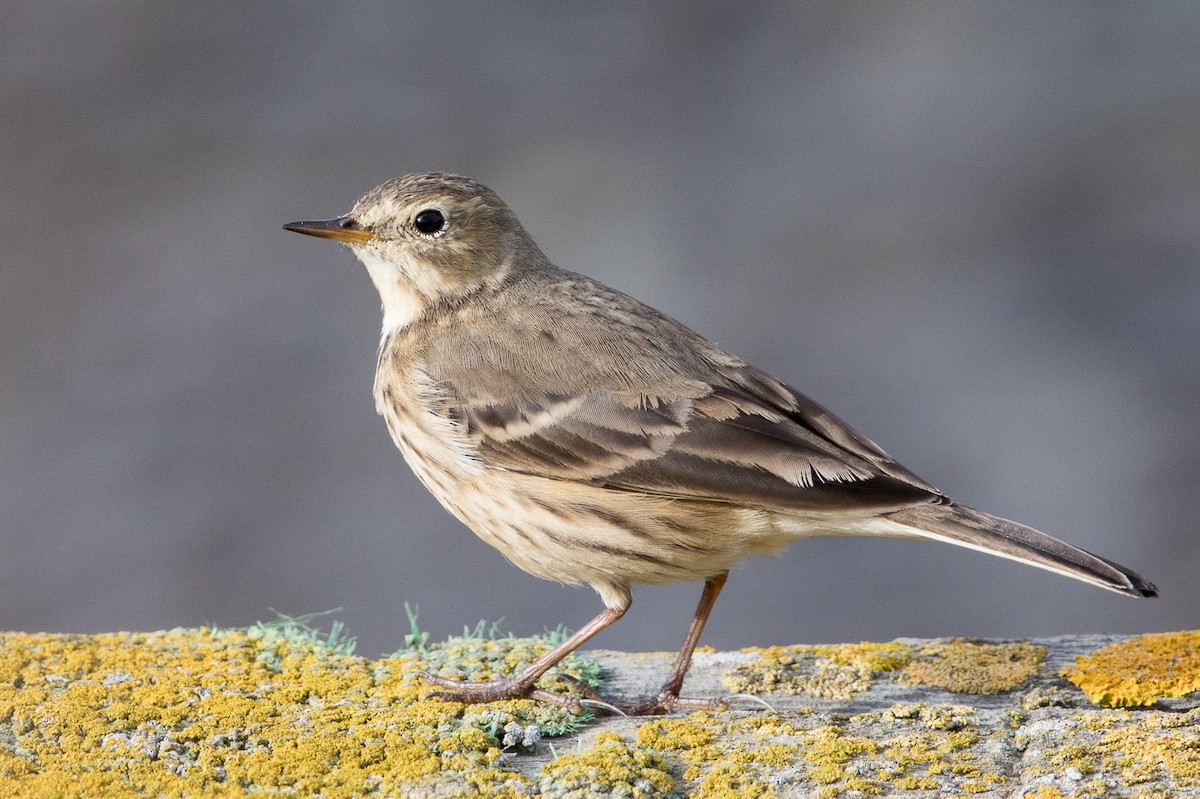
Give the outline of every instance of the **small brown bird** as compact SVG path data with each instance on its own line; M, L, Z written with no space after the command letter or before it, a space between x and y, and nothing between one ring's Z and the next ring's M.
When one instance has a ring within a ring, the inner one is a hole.
M675 320L616 290L550 263L499 196L473 180L442 172L395 178L369 191L345 217L284 225L288 230L343 242L364 263L382 298L383 330L375 383L376 407L413 472L449 511L518 566L542 578L594 587L606 609L560 645L513 678L480 684L429 678L454 699L476 702L527 695L579 709L581 700L535 689L536 681L562 658L624 615L632 601L632 584L704 580L703 594L673 669L657 697L615 707L629 714L663 713L676 706L720 706L721 700L681 700L680 691L701 631L732 566L753 556L779 552L795 539L818 535L898 536L938 540L1000 555L1137 597L1156 596L1156 587L1133 571L1019 524L957 504L820 406L774 377L728 354Z

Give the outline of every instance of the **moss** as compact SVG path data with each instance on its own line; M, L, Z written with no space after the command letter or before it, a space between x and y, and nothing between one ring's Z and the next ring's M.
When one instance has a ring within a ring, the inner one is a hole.
M563 755L544 767L539 782L542 793L566 799L590 799L594 797L630 797L634 799L646 799L670 795L675 791L676 782L669 772L666 760L646 747L625 742L614 732L602 732L597 735L593 745L576 754Z
M955 693L991 695L1013 690L1036 674L1046 655L1046 648L1025 642L1016 642L1000 644L982 643L957 639L944 643L936 643L920 647L911 661L904 668L902 680L910 684L938 687Z
M506 768L505 730L520 729L519 741L536 743L537 734L573 730L580 722L561 709L523 700L490 704L484 709L428 698L429 690L403 675L433 664L412 652L374 661L352 656L349 638L311 635L295 619L277 626L263 625L243 631L209 629L85 636L10 634L0 635L0 795L29 797L240 796L250 793L280 792L337 799L369 793L410 794L429 789L436 777L438 795L526 796L535 788L529 779ZM475 665L473 673L509 673L550 645L543 639L506 639L486 664ZM472 666L466 644L456 641L439 650L437 644L425 650L468 671Z
M833 646L802 646L747 648L742 651L759 655L755 660L739 664L724 677L723 684L734 693L780 692L793 695L805 694L824 699L846 699L869 689L878 674L896 670L904 666L910 657L909 648L900 642L878 643L863 642Z
M1134 637L1102 648L1088 655L1076 658L1074 666L1064 668L1061 674L1081 689L1094 704L1131 707L1151 705L1163 698L1178 698L1200 690L1200 630L1151 634Z

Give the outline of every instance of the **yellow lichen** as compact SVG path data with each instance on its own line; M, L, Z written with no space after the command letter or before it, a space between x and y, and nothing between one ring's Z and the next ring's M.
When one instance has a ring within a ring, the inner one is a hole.
M939 687L952 692L979 695L990 695L1012 690L1036 674L1046 654L1046 648L1025 642L1016 642L1000 644L980 643L957 639L947 642L922 646L903 670L902 679L911 684Z
M715 733L709 723L712 719L709 713L697 712L686 718L678 719L653 719L641 725L637 732L637 742L642 745L663 750L678 750L693 749L711 744L715 739Z
M1074 666L1064 668L1061 674L1081 689L1094 704L1131 707L1150 705L1164 698L1177 698L1200 690L1200 630L1149 634L1134 637L1099 649L1089 655L1077 657Z
M616 733L602 732L597 735L593 745L576 754L565 754L543 767L540 779L540 790L544 793L568 799L587 799L622 795L634 799L649 799L671 793L676 788L676 782L669 772L667 763L661 756L642 746L624 742Z
M895 641L882 643L872 642L862 642L854 644L828 645L819 645L811 648L816 654L829 658L835 665L853 668L871 673L894 671L904 667L912 658L911 646Z
M745 768L745 764L721 761L713 765L696 788L689 795L690 799L740 799L744 796L748 799L773 799L777 796L770 784L763 779L762 775L753 773Z
M529 779L506 768L500 729L509 722L566 730L577 723L563 710L528 701L497 703L470 714L462 704L427 698L430 690L404 677L406 672L430 665L412 652L376 661L351 656L337 646L257 628L248 631L182 630L155 633L82 636L0 634L0 796L44 797L229 796L276 792L336 799L372 793L404 794L436 777L441 793L477 796L525 796L534 788Z
M739 797L770 797L775 795L771 780L799 758L797 743L779 743L773 738L786 738L796 733L795 727L774 717L767 726L760 723L765 717L731 718L722 714L697 712L680 719L654 719L639 725L636 743L661 752L673 760L681 761L684 781L691 786L688 796L700 799L735 799Z
M1057 789L1051 786L1041 786L1033 791L1023 795L1022 799L1069 799Z
M899 721L915 721L932 730L959 730L974 724L976 720L976 713L974 709L963 705L928 705L923 703L896 704L883 712L885 717Z
M690 796L704 799L785 795L868 796L904 791L944 795L996 794L1009 779L997 735L1040 754L1021 767L1021 779L1036 778L1081 797L1103 795L1105 781L1119 783L1121 796L1189 795L1200 787L1200 712L1027 710L1002 716L1022 731L995 730L996 712L949 704L903 704L859 714L799 711L780 714L700 713L664 718L613 721L632 741L602 730L587 747L558 744L559 757L524 776L508 766L511 753L533 749L539 732L567 731L581 722L558 707L522 700L467 706L430 697L430 689L407 673L420 668L458 677L512 673L548 647L547 641L471 636L419 647L376 661L351 656L345 648L272 630L203 630L88 636L0 634L0 797L238 797L260 792L339 799L370 795L462 797L599 796ZM814 674L821 663L868 681L920 662L948 659L944 650L898 644L855 644L838 647L772 648L759 657ZM987 653L1002 664L1024 658Z
M724 676L723 683L728 689L737 693L781 692L793 695L805 694L824 699L845 699L869 689L876 675L902 668L910 657L909 648L900 642L879 643L863 642L858 644L748 648L742 652L758 654L756 659L739 664Z
M1091 714L1109 717L1111 724L1091 725L1069 722L1047 729L1038 744L1044 751L1044 764L1030 774L1056 775L1071 769L1077 770L1079 775L1097 775L1097 779L1080 787L1080 795L1106 795L1105 790L1091 791L1087 786L1114 782L1126 788L1138 788L1130 795L1145 796L1165 796L1194 795L1200 787L1200 708L1183 713L1148 711L1132 714L1126 711L1095 711ZM1148 782L1156 783L1157 789L1152 794L1140 789Z
M804 757L813 764L809 775L814 782L824 784L839 782L847 778L846 765L859 755L870 755L878 751L879 745L873 740L846 735L840 727L830 726L818 729L805 736L807 745L803 750Z
M1195 729L1185 732L1159 733L1134 727L1104 733L1100 744L1106 751L1103 767L1115 766L1123 780L1128 784L1136 784L1168 778L1177 786L1191 788L1200 787L1200 737Z
M854 715L806 713L782 716L769 714L735 717L724 714L695 713L683 718L645 720L639 727L635 742L682 766L681 790L700 799L733 799L740 796L813 795L824 797L870 796L897 791L930 791L937 795L966 795L990 791L1008 779L987 748L988 742L977 723L976 710L966 706L913 704Z

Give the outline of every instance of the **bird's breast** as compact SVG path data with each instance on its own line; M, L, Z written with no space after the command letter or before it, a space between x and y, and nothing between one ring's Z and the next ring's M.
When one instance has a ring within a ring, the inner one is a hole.
M381 358L376 376L375 391L377 410L384 419L390 434L409 466L429 491L445 505L454 506L456 495L485 472L475 445L468 435L464 424L453 419L446 413L446 401L442 391L419 365L398 363L393 359Z

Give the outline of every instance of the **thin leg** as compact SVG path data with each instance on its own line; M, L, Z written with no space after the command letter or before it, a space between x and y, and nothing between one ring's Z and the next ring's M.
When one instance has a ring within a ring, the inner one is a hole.
M702 594L686 636L671 672L658 695L628 708L621 709L629 715L644 715L664 713L681 704L690 707L716 708L725 706L720 700L681 700L679 694L690 666L693 654L715 602L727 580L728 572L723 572L706 580Z
M673 669L662 689L662 694L677 697L682 687L686 674L690 667L693 654L714 605L727 580L727 571L706 580L702 594L683 644L679 652Z
M576 698L533 689L537 680L569 654L624 615L629 607L628 602L623 608L607 608L554 649L540 658L516 676L484 683L457 681L424 673L426 678L432 684L447 689L439 694L443 698L470 703L486 702L509 698L530 697L566 706L576 712L582 708Z
M428 682L446 689L438 695L448 699L472 703L493 701L507 698L528 697L561 705L577 713L584 705L577 698L534 689L537 680L566 656L624 615L628 606L618 608L605 610L560 645L514 677L485 683L462 682L425 674ZM706 580L702 594L686 636L671 672L658 694L634 704L610 701L592 689L574 680L576 687L595 707L630 715L655 715L665 713L676 707L719 709L727 707L726 701L680 698L679 693L691 664L692 657L711 611L727 579L728 573L724 572Z

